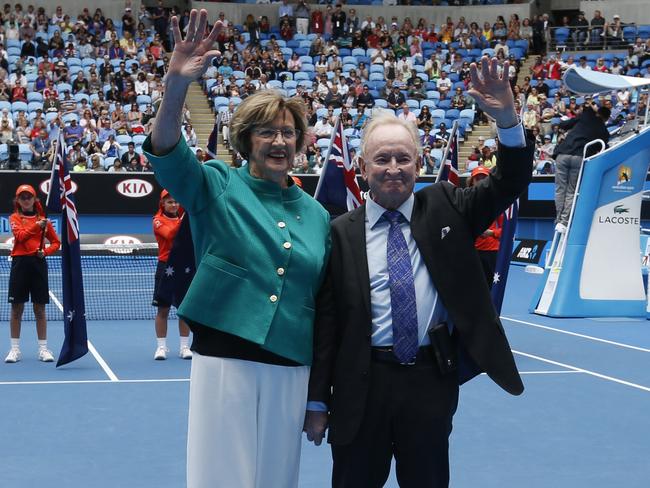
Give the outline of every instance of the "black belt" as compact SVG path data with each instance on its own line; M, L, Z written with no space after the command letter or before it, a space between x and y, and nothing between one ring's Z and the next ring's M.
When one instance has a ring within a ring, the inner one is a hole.
M430 346L423 346L418 348L416 356L412 361L404 363L402 362L394 355L392 347L371 347L371 358L376 361L396 364L404 366L412 366L416 364L420 364L424 363L426 364L435 362Z

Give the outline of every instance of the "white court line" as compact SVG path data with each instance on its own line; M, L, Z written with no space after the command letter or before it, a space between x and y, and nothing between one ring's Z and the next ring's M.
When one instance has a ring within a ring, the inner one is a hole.
M514 353L526 357L565 368L599 378L604 380L609 381L627 386L638 389L643 391L650 392L650 387L643 386L613 377L605 375L592 371L548 359L538 356L514 350L511 351Z
M180 383L189 382L190 378L172 378L170 379L118 379L117 381L109 380L55 380L33 381L10 381L0 382L0 386L14 385L39 385L62 384L99 384L130 383ZM545 371L523 371L519 373L523 375L543 375L566 374L576 374L583 373L583 371L571 370L549 370Z
M119 381L119 379L111 369L105 361L92 344L90 340L87 340L88 349L91 353L100 366L109 378L113 382ZM49 295L52 299L59 310L63 313L63 307L61 303L50 289Z
M502 315L501 318L508 321L532 326L538 328L569 335L607 344L638 351L650 353L650 349L640 347L608 340L586 335L555 328L517 319L510 318Z
M38 385L61 384L99 384L104 383L108 384L123 383L159 383L182 382L189 382L190 378L174 378L172 379L146 379L118 380L115 381L111 380L73 380L29 381L16 381L0 382L0 386L9 385Z
M582 374L583 372L582 371L570 370L550 370L548 371L523 371L519 372L521 376L522 375L544 375L565 374Z

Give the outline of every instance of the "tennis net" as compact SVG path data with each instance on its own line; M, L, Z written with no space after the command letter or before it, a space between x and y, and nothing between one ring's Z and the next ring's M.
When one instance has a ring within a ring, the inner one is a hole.
M153 296L154 282L158 251L156 243L144 244L97 245L93 244L81 244L81 257L86 313L87 320L148 320L155 318L156 308L151 305ZM62 303L61 257L59 252L54 255L47 257L50 294L50 303L46 306L47 320L62 320L62 313L58 304ZM11 262L10 254L11 246L3 243L0 247L0 321L8 321L10 316L10 305L7 300ZM31 305L27 302L22 320L35 320ZM169 318L176 318L173 308Z

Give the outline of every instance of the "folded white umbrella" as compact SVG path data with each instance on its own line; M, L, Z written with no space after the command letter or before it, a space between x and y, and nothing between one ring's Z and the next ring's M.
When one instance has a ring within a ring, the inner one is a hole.
M650 78L641 78L603 73L596 71L575 67L571 67L565 73L562 80L569 90L578 94L584 95L588 95L604 92L610 92L614 90L618 90L631 89L640 87L650 85Z

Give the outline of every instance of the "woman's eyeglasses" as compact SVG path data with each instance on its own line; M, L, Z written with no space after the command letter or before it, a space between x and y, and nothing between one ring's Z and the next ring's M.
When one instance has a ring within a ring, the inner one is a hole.
M269 128L257 128L253 130L253 133L262 139L267 140L274 140L277 136L278 133L281 134L283 139L287 141L296 139L300 134L300 130L292 128L287 127L279 129Z

